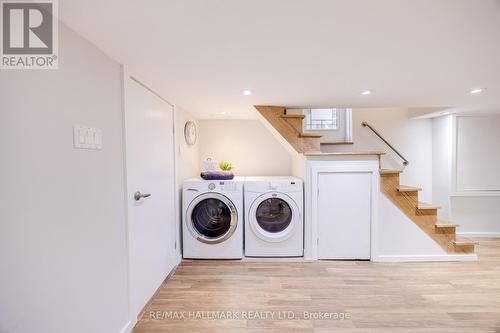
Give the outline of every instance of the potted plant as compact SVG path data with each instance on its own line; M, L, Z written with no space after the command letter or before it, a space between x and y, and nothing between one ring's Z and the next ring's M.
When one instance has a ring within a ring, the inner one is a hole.
M234 178L234 174L231 170L233 169L233 164L224 160L217 165L220 170L214 171L215 170L210 170L202 171L201 175L201 179L202 178L206 180L230 180Z

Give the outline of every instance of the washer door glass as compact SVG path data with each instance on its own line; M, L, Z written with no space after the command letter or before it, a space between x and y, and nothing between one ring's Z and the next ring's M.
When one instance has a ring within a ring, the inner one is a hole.
M221 200L212 198L201 200L194 208L191 216L193 225L198 233L208 238L217 238L222 236L228 232L231 226L231 211L227 205Z
M256 213L256 218L257 222L262 229L268 232L273 233L277 233L281 232L287 228L290 224L292 220L292 211L290 207L287 202L279 198L268 198L261 202L257 208Z

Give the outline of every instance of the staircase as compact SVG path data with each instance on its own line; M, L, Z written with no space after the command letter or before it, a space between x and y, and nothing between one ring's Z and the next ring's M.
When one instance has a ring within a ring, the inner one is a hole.
M437 211L440 207L436 205L426 203L418 201L418 193L422 189L415 187L400 185L400 170L392 170L380 169L381 187L381 191L406 215L422 230L444 249L448 254L463 254L474 253L476 243L467 239L457 239L456 232L457 225L444 221L439 221L437 217Z
M444 221L439 221L437 217L437 210L441 207L418 201L418 194L422 188L400 185L400 170L380 169L381 191L410 219L449 254L467 254L474 253L476 243L467 239L458 239L456 235L457 225ZM287 115L285 107L260 105L255 107L259 112L298 153L309 155L332 155L332 153L321 153L321 145L320 141L321 135L305 133L303 131L303 123L304 115ZM376 135L403 160L403 165L408 165L408 161L386 140L369 124L363 123L363 127L368 127Z
M287 115L285 107L275 106L254 106L259 112L290 144L298 153L315 153L320 152L320 141L321 135L308 133L303 132L302 124L303 124L304 115Z

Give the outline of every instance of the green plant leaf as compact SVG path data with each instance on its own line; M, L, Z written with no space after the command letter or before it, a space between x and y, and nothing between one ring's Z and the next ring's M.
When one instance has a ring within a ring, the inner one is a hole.
M232 163L224 161L223 161L219 163L219 168L224 171L229 171L233 169L233 167Z

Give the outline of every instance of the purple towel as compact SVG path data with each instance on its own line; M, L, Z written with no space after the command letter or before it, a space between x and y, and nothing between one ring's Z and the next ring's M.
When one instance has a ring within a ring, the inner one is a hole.
M234 178L234 174L232 172L228 171L208 171L206 172L201 172L201 178L205 180L231 180Z

